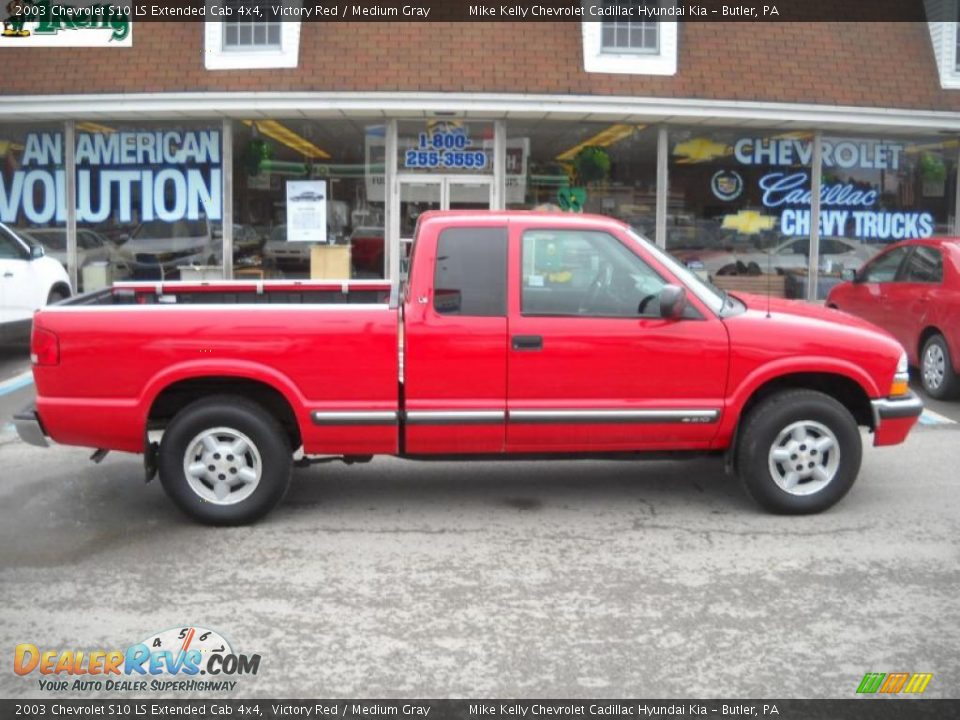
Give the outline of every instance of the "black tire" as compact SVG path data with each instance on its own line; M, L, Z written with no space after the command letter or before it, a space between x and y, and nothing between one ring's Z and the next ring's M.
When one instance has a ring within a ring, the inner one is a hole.
M811 514L826 510L843 498L852 486L859 472L862 456L862 441L856 421L847 408L830 396L812 390L787 390L763 399L743 420L737 447L737 470L747 492L765 510L780 514ZM804 444L790 436L780 436L792 426L799 427L798 433ZM818 453L816 445L832 440L838 452L828 449ZM773 454L776 445L778 454L786 455L784 461L774 461ZM830 476L830 480L823 481L824 475L805 476L818 471ZM788 491L781 483L788 485L793 482L793 491Z
M954 398L960 393L960 377L954 372L951 355L945 339L942 335L937 334L930 337L924 345L921 353L919 373L922 386L924 390L930 397L941 400L946 400Z
M283 497L289 484L292 464L292 454L289 437L274 416L257 404L237 396L221 395L202 399L189 405L177 413L164 432L159 451L159 475L164 489L173 502L186 514L203 523L213 525L239 525L253 522L265 516ZM242 435L254 449L235 456L223 453L196 455L193 462L216 469L208 475L203 469L204 478L188 477L186 459L188 452L198 447L197 442L200 435L218 428L226 432L215 434L215 442L235 441ZM234 498L224 505L225 499L216 497L215 487L226 479L232 489L225 491ZM243 473L255 472L258 467L259 481L242 483ZM251 484L255 487L251 490L245 489Z

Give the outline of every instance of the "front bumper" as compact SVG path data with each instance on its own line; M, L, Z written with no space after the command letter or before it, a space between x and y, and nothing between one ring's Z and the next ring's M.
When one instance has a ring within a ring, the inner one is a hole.
M46 434L41 423L34 404L30 404L19 412L14 415L14 423L16 431L20 438L28 444L40 447L49 447Z
M923 402L915 393L911 392L902 398L886 398L871 400L874 424L874 446L896 445L903 442L909 432L916 423L923 410Z

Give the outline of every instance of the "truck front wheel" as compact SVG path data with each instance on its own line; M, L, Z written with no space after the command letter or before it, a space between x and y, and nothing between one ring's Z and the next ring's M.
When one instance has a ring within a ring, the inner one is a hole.
M784 514L805 514L821 512L836 504L852 487L860 468L862 453L862 443L857 423L847 408L830 396L812 390L794 390L777 393L760 402L747 416L739 436L737 451L738 472L749 495L764 508L772 512Z
M282 499L290 480L292 455L288 436L274 417L257 404L235 396L214 396L194 402L177 413L164 432L159 451L159 475L166 493L181 510L198 521L213 525L235 525L253 522L264 516Z

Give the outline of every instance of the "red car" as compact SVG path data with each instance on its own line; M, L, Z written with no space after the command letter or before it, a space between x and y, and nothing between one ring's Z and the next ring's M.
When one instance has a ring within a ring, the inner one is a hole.
M295 451L302 448L303 460L363 462L380 453L414 459L605 457L632 459L648 454L719 454L737 470L751 496L774 513L811 513L829 508L847 493L860 470L861 425L870 429L878 446L902 443L923 409L907 386L907 357L896 341L860 319L796 302L721 293L619 221L588 215L511 212L452 212L421 215L412 251L409 279L402 290L383 281L317 282L128 283L43 310L35 316L32 346L38 403L14 418L21 438L35 444L59 443L144 454L147 478L158 469L163 487L181 509L205 523L230 524L253 521L272 509L287 489Z
M939 399L955 397L960 391L960 238L936 238L905 241L890 246L864 266L851 281L834 287L827 297L827 305L861 317L889 331L907 351L911 365L918 368L923 388L932 397Z

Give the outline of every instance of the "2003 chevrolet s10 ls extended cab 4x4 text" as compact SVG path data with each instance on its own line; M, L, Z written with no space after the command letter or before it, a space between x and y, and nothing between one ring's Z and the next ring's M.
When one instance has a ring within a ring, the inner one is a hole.
M875 446L902 443L923 408L907 386L907 356L893 338L869 324L840 312L795 302L720 293L620 222L597 216L514 212L425 213L418 224L408 280L401 290L386 282L288 282L128 283L45 308L35 316L32 346L37 402L15 419L22 439L144 454L148 479L158 467L163 487L178 506L201 521L223 525L253 521L268 512L284 495L294 463L336 455L351 463L384 453L414 459L472 459L548 457L640 457L665 453L725 453L753 498L772 512L805 513L825 510L846 494L860 470L862 425L872 430Z

